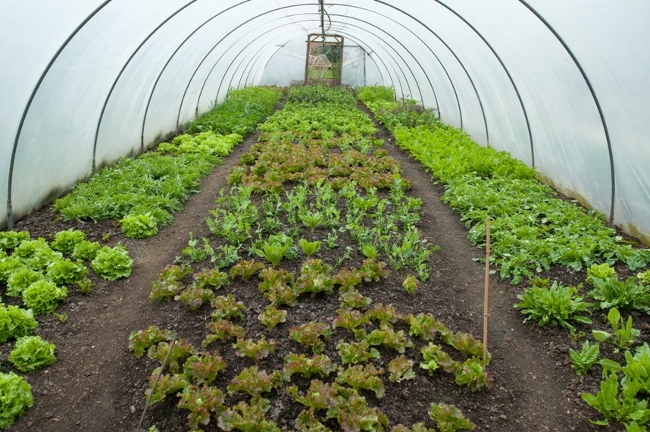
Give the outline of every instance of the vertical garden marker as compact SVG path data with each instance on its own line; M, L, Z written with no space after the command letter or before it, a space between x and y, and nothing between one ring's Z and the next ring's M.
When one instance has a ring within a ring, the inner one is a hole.
M488 326L488 305L489 283L490 250L490 218L489 215L486 219L486 253L485 276L484 301L483 328L483 364L485 365L487 362L487 348Z

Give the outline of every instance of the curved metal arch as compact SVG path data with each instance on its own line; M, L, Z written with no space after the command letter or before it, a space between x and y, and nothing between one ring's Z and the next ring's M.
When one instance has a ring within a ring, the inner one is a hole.
M213 71L217 65L221 60L226 53L231 49L233 45L231 45L219 58L212 67L206 77L201 88L197 102L195 111L198 112L198 107L200 103L201 97L206 84L210 77ZM391 47L402 60L411 73L412 76L416 83L418 82L408 64L395 49ZM286 25L294 24L298 22L313 21L308 19L284 24L274 29L280 28ZM401 67L399 63L395 62L405 78L410 92L410 86ZM285 15L286 18L290 18L296 16L302 16L305 14L291 14L289 15ZM376 37L383 42L386 43L382 38L367 30L364 30ZM225 76L224 74L218 88L218 92L221 90ZM304 6L309 6L306 4L305 4L291 6L293 7ZM232 65L233 64L229 65L227 70L229 70ZM421 90L420 92L420 96L422 99ZM419 83L418 88L419 90ZM399 74L398 77L399 80Z
M144 151L144 133L146 121L150 105L158 83L167 67L173 58L189 39L212 20L229 11L251 1L252 0L245 0L220 11L216 14L206 20L192 31L179 45L174 51L160 71L154 82L154 84L148 98L143 117L143 121L141 131L141 151ZM176 128L178 130L178 118Z
M272 42L269 42L258 49L251 57L246 65L243 69L245 71L247 70L245 84L249 80L252 69L251 63L256 63L259 59L260 54L263 50L267 49L268 45ZM242 73L239 80L238 86L241 86L244 73ZM266 65L272 57L276 54L279 48L268 58ZM232 86L233 80L235 76L234 73L229 82L229 86ZM357 43L361 45L359 41L357 41L352 37L349 38ZM238 65L237 70L243 62L243 61ZM383 80L383 73L382 78ZM381 75L381 69L380 72Z
M471 85L478 100L484 122L487 142L490 142L489 128L485 111L484 105L477 87L471 75L460 58L456 53L449 45L446 41L427 25L411 14L395 6L380 0L373 0L376 2L391 8L407 16L425 28L449 50L461 67L469 80Z
M408 64L404 59L397 51L393 49L400 58L405 64L412 76L418 86L418 90L420 93L420 97L423 101L422 93L414 73L413 72ZM359 26L350 24L345 24L351 26L359 29L359 30L367 32L380 40L385 43L387 42L384 39L370 31ZM201 92L197 101L197 107L200 102L200 96L206 83L209 78L212 71L217 66L215 64L206 78L202 87ZM381 30L380 28L366 21L357 18L351 17L347 18L357 21L363 22L369 25L369 26L377 28ZM411 52L400 42L395 39L411 56L415 58ZM226 75L225 73L221 81L219 86L218 91L220 91L223 84L224 79ZM422 67L416 59L416 62L422 71L426 77L426 71ZM435 96L435 91L430 81L429 83ZM337 14L329 14L332 16L342 16ZM232 62L226 71L227 73L232 65ZM287 15L287 17L291 17L296 15Z
M301 20L299 21L293 21L290 23L284 24L287 25L288 25L296 23L308 21L307 22L313 21L311 20ZM220 92L223 85L223 78L225 78L225 73L224 76L223 76L219 86L217 92ZM212 68L210 72L216 67L216 65L220 60L222 56L221 56ZM394 60L395 60L390 53L388 53L386 54ZM206 78L206 80L204 82L204 87L207 80L208 78L209 80L209 74ZM284 26L284 25L282 25L272 30L275 30ZM197 109L198 107L198 103L199 105L200 101L199 99L197 102ZM291 17L296 15L290 15L286 17ZM353 39L355 37L347 35ZM399 74L397 74L398 80L399 78ZM227 68L229 69L232 64L231 62L231 65ZM395 62L393 63L397 64L399 63ZM391 77L391 82L392 80L392 75ZM385 63L384 66L385 67L386 67ZM402 73L403 75L403 71L401 71ZM388 67L387 70L388 72Z
M382 81L385 81L385 78L382 72L380 67L377 64L374 59L368 55L368 57L370 57L377 68L378 69L382 79ZM265 70L268 65L268 64L271 60L277 53L281 47L280 47L268 58L264 66ZM246 81L247 82L248 82L250 78L250 74L252 70L252 66L248 73ZM391 82L392 84L392 76L388 75ZM240 84L241 86L241 82L240 80Z
M543 23L559 42L567 52L578 69L590 92L598 111L605 135L607 143L610 165L611 187L611 203L608 223L612 225L614 220L615 212L616 184L615 166L614 159L612 142L602 106L598 98L594 88L586 72L573 52L561 36L550 23L525 0L518 0L523 5Z
M7 208L8 228L13 230L14 220L13 221L12 198L13 174L17 149L24 124L32 103L42 83L52 67L63 51L85 25L101 11L111 0L106 0L101 4L81 22L62 44L48 63L46 67L43 71L33 90L23 111L17 132L15 137L11 155L8 177L8 181Z
M159 24L153 31L149 33L132 53L123 66L112 84L102 107L96 128L93 142L92 165L92 172L96 172L96 154L98 138L100 129L104 114L111 96L119 80L131 61L150 38L168 22L178 15L181 12L196 2L198 0L192 0L183 6ZM143 143L141 143L141 151L143 151Z
M518 88L514 80L507 67L499 55L486 38L466 19L460 14L441 0L432 0L444 7L462 21L478 36L479 36L484 43L492 52L495 57L502 67L508 78L516 94L522 109L527 127L531 152L531 162L532 166L535 166L535 161L534 142L530 122L526 108Z

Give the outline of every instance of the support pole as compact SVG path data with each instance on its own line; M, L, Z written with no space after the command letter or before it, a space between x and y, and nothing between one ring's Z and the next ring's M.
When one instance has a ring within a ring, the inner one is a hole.
M484 300L483 327L483 364L487 365L487 356L488 352L487 348L488 330L488 325L489 307L488 303L489 297L489 282L490 260L490 218L489 215L486 219L486 252L485 275Z

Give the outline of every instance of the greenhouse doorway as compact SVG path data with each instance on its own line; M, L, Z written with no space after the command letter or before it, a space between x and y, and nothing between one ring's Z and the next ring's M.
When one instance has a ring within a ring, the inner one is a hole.
M309 34L307 42L307 51L305 71L305 84L313 84L317 83L336 86L341 84L344 38L338 35L331 35Z

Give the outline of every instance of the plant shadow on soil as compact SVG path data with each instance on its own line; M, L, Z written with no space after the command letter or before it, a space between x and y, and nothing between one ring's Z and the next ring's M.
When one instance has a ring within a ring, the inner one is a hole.
M149 302L150 285L163 267L172 263L187 243L190 231L196 239L210 235L204 220L225 183L226 174L258 138L252 134L202 182L201 192L189 199L184 210L176 214L174 223L152 239L138 240L124 238L116 222L60 222L49 205L19 221L15 229L30 231L32 237L49 237L57 231L72 228L84 230L91 241L109 237L109 244L124 243L135 263L131 278L110 283L97 279L94 291L88 297L73 291L56 312L69 316L64 324L52 315L41 317L37 334L57 345L57 361L53 366L26 376L34 391L35 404L8 431L135 431L145 404L144 394L154 362L145 358L137 360L128 349L129 333L153 325L174 330L180 336L199 347L211 315L207 305L193 313L179 302ZM567 349L577 347L565 330L522 322L522 315L512 306L521 290L491 277L489 340L491 389L476 392L457 386L450 374L418 375L407 384L386 382L386 397L377 400L369 391L361 394L389 417L391 426L400 423L408 425L427 419L430 402L453 403L477 425L476 430L513 431L568 431L617 430L591 425L588 420L598 415L579 398L582 391L597 392L600 375L596 369L579 378L571 369ZM401 314L429 312L454 331L468 332L478 337L482 334L484 266L474 260L485 252L467 241L467 230L456 214L440 201L444 189L432 183L431 175L392 143L390 136L381 126L378 138L386 140L385 148L402 164L403 176L414 184L408 195L422 199L420 229L422 237L441 248L430 256L431 277L411 296L401 288L405 273L395 272L379 283L364 284L359 291L373 299L373 303L393 304ZM331 321L337 301L323 302L321 295L301 298L298 306L289 309L289 319L268 334L284 332L296 323L314 320ZM156 424L161 432L187 430L186 411L176 408L177 399L169 396L166 401L149 408L143 427ZM236 284L235 297L247 305L247 336L265 330L256 317L267 303L257 290L257 280ZM276 390L266 396L273 406L266 415L284 430L293 430L293 421L301 408L287 394ZM272 356L257 363L268 371L282 368L281 357L290 352L305 352L285 337ZM548 274L561 281L576 283L585 276L557 268ZM638 314L633 317L643 336L650 334L648 319ZM231 350L219 350L227 363L255 363L234 356ZM338 328L326 347L334 360ZM384 367L395 354L380 350L383 358L376 364ZM418 348L405 352L417 364L421 361ZM226 369L217 384L227 383L234 374ZM2 352L3 370L8 369L7 352ZM211 421L204 430L218 430L215 421ZM363 257L354 257L349 266L358 265ZM308 384L304 378L293 378L297 383ZM282 266L297 266L290 261Z

